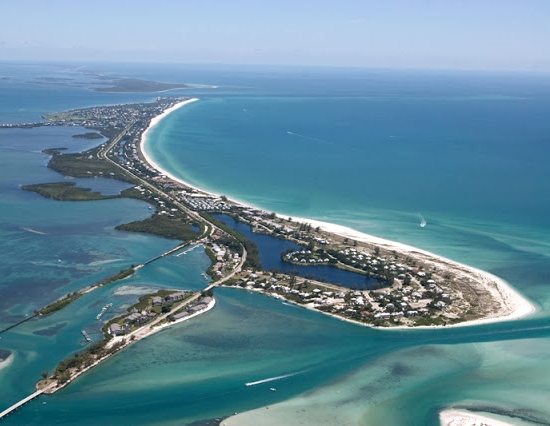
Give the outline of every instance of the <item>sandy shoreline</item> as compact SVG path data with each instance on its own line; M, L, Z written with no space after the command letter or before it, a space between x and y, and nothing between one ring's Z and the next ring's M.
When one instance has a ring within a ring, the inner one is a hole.
M488 272L460 263L421 249L401 243L370 235L345 226L307 218L293 217L293 221L310 224L326 232L353 239L366 243L379 245L391 250L411 256L423 256L431 258L456 269L464 271L464 274L471 274L477 277L487 290L497 299L501 299L506 307L506 313L498 312L493 316L446 326L431 326L409 327L404 326L386 327L385 329L433 328L442 327L461 327L513 320L528 316L536 311L535 306L504 280ZM199 188L173 175L165 170L148 155L146 148L148 142L147 137L150 129L157 125L160 121L174 111L182 107L198 100L198 98L193 98L188 100L180 102L152 119L149 125L142 135L139 147L142 156L149 165L160 173L185 186L215 197L220 197L221 195ZM231 198L232 202L244 206L258 208L242 201Z
M436 254L408 245L374 236L360 232L348 227L306 218L293 218L293 220L310 224L325 231L362 242L379 245L390 250L394 250L400 253L410 255L420 254L435 259L452 267L472 273L478 277L488 290L498 298L499 297L503 299L510 310L509 314L468 321L457 324L442 326L414 326L415 329L440 327L445 328L484 324L518 319L530 315L536 311L535 306L504 280L488 272L457 262ZM412 327L400 326L386 327L388 329L406 329Z
M197 312L187 316L181 318L171 322L162 323L162 324L151 327L147 325L144 326L140 329L136 330L136 332L126 335L115 336L108 341L107 347L111 347L118 342L123 340L127 340L129 336L136 335L135 341L139 341L164 329L169 328L173 326L191 319L209 311L215 306L217 300L212 299L207 306L203 309Z
M145 325L134 332L127 335L115 336L107 342L106 347L109 348L115 344L124 341L126 342L123 347L117 352L108 354L102 358L98 359L88 366L71 375L70 379L64 383L58 386L51 386L51 389L45 393L54 393L67 386L83 374L109 358L124 348L141 340L162 330L186 321L209 311L215 306L216 301L213 298L210 303L203 309L195 313L172 322L168 322L157 326L153 326ZM137 337L134 339L129 339L133 335Z
M452 409L447 409L440 412L439 417L441 426L513 426L513 424L490 417L485 415L485 413L478 413L466 410Z

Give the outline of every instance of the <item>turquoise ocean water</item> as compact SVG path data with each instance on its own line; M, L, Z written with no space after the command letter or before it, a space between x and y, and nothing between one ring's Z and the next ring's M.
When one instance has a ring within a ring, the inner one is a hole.
M550 424L548 406L549 386L550 309L550 169L547 164L550 152L550 77L531 75L471 74L258 68L152 67L96 65L96 69L145 78L219 85L217 90L193 90L201 100L172 114L152 131L148 152L169 171L197 185L287 215L314 218L345 225L372 234L415 245L492 272L509 281L540 308L535 317L519 321L453 330L377 331L351 325L244 291L219 289L215 309L199 319L185 323L136 344L52 397L39 398L8 418L6 424L181 424L271 406L250 415L284 425L291 418L311 423L343 424L436 425L438 410L451 404L483 409ZM47 156L39 152L45 147L64 146L77 150L88 142L69 137L79 129L1 130L0 239L1 249L0 323L7 325L61 294L158 253L174 243L162 239L113 231L114 225L149 214L145 203L127 200L75 203L56 202L19 190L20 184L64 179L46 168ZM200 249L152 264L134 277L104 289L41 321L32 321L0 337L0 348L14 351L13 363L0 370L0 400L5 406L30 392L40 373L82 346L80 329L96 330L95 314L109 301L115 303L111 316L135 299L141 289L160 285L196 289L206 284L201 275L209 262ZM0 121L34 120L43 112L89 105L152 99L149 94L100 94L90 90L89 75L81 75L75 66L6 64L1 67ZM87 182L106 192L116 192L125 186L108 181ZM54 85L42 76L70 79ZM420 213L429 223L424 230L418 227ZM244 384L282 376L275 381L246 386Z

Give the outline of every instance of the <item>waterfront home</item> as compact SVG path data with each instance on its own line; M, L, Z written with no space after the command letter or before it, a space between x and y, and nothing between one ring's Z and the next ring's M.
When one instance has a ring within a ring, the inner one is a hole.
M149 320L149 316L148 315L144 315L136 312L131 314L124 319L125 323L130 324L142 324L148 321Z
M174 320L178 320L185 317L189 316L189 313L185 311L178 313L173 316Z
M110 325L109 330L111 334L115 336L125 334L125 328L121 327L118 323L114 323Z
M182 300L185 298L186 294L186 292L180 291L182 292L178 292L170 294L165 297L165 301L168 303L171 303Z

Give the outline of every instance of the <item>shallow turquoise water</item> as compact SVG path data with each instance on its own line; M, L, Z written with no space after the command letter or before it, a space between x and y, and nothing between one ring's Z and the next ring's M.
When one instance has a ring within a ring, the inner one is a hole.
M151 154L169 170L197 184L285 214L319 218L422 247L502 275L542 308L537 318L465 329L395 332L368 330L243 291L219 288L214 311L140 342L52 397L40 398L8 418L6 424L98 424L177 424L240 412L269 404L272 422L302 412L306 424L320 414L336 416L347 424L436 424L438 409L455 403L524 410L546 423L550 416L543 397L550 393L548 375L550 253L548 157L550 130L546 117L550 99L547 79L506 76L447 76L346 72L204 70L168 67L161 70L140 67L124 70L138 76L221 84L220 97L201 96L202 100L174 113L152 132ZM0 132L4 156L0 161L2 280L0 284L0 322L8 324L58 295L156 254L174 243L162 239L116 232L113 225L149 214L145 204L128 200L86 203L59 203L19 190L19 184L58 180L59 176L44 167L48 158L39 151L46 147L88 143L70 138L74 128ZM90 294L65 310L1 336L0 347L15 351L14 363L0 371L2 406L28 394L42 371L81 347L80 328L94 330L96 314L107 301L114 301L113 315L138 296L131 292L151 285L198 289L206 283L201 273L209 263L200 248L185 255L168 257L141 270L137 276ZM147 95L101 95L78 88L44 87L20 80L0 106L3 122L16 117L34 118L43 111L128 99L151 98ZM296 373L283 379L247 387L244 383ZM425 216L429 224L422 231L418 226L418 212ZM291 398L285 406L271 405Z

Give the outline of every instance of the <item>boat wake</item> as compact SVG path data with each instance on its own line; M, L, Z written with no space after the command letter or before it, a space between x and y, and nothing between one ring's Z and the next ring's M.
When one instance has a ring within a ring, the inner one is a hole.
M245 383L245 386L249 387L254 386L261 384L279 380L295 376L302 373L302 371L301 371L299 372L298 372L282 375L259 380L257 381L249 382Z
M45 232L40 231L30 228L26 227L22 227L21 229L28 232L40 235L47 235L47 233Z
M117 259L109 259L96 261L89 263L89 266L95 266L107 264L116 262L124 260L125 259L119 258L115 258Z
M425 218L420 214L419 213L420 224L419 222L419 227L421 228L425 228L427 224L427 222Z
M330 143L326 140L310 136L305 135L295 132L288 130L286 133L287 135L294 136L304 139L318 142L325 143Z

